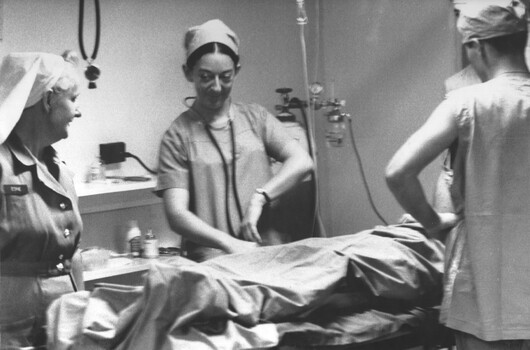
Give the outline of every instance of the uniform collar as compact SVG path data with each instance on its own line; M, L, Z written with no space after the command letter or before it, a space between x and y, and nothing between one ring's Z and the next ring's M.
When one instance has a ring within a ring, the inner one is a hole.
M44 185L61 195L66 196L65 190L61 184L60 164L55 149L51 146L45 147L43 155L43 162L38 161L31 153L16 134L12 133L6 141L5 143L13 155L14 163L14 171L18 174L28 170L26 168L34 168L36 176Z
M193 121L205 125L209 125L209 123L204 122L204 119L200 112L198 111L192 106L187 110L190 112L190 116ZM233 121L233 114L234 116L233 105L231 101L230 100L229 106L227 110L227 113L228 119Z
M17 161L22 165L27 167L36 166L37 160L26 147L15 133L11 133L10 137L6 140L6 144ZM44 150L43 157L43 161L47 164L51 164L56 163L57 158L57 154L55 150L52 146L47 146Z

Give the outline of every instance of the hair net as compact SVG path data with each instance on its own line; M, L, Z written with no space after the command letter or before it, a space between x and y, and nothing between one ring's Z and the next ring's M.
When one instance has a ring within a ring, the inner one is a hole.
M463 43L467 43L475 39L486 39L513 34L520 32L527 31L527 24L526 19L523 13L518 13L513 6L509 5L505 6L494 4L490 1L470 1L460 7L460 14L457 23L457 27L463 38Z
M184 45L186 50L186 59L196 50L203 45L214 42L222 43L232 49L238 55L239 39L235 33L219 19L213 19L202 24L188 29L185 35Z
M11 53L4 57L0 67L0 144L5 141L18 121L24 109L37 103L42 97L44 92L53 87L64 72L67 63L61 56L45 53Z
M471 4L479 2L480 6L492 5L503 6L501 7L509 6L513 7L518 17L524 17L528 15L528 9L530 5L530 0L453 0L452 2L455 9L459 12L462 7Z
M452 2L455 7L460 6L467 6L465 5L475 4L483 6L494 5L506 7L504 6L519 6L524 5L524 3L529 0L452 0Z

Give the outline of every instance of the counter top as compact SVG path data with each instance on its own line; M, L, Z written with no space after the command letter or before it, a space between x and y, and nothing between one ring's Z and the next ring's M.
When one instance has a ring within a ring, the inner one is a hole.
M79 197L79 205L81 214L87 214L136 207L161 204L163 200L155 195L154 190L156 183L156 179L152 178L147 181L128 181L109 179L104 181L100 181L88 183L76 183L76 191Z
M83 275L86 282L103 278L150 270L149 269L154 262L161 262L168 261L178 256L161 256L161 257L152 259L144 258L116 257L110 258L108 264L104 267L93 270L84 271Z

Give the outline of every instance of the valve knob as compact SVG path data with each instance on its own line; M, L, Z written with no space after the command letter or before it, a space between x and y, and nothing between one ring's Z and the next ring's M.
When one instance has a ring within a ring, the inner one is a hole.
M291 88L279 88L274 91L281 94L287 94L293 91Z

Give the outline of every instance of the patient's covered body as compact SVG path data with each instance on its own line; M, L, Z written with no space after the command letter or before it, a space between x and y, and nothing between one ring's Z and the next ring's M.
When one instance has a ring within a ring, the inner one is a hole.
M386 325L391 328L406 323L413 315L404 311L417 307L437 304L441 295L443 266L443 246L439 241L426 239L418 225L402 225L375 228L350 235L328 238L312 238L280 246L266 247L246 253L223 256L198 264L183 258L176 258L172 264L156 264L148 273L143 287L105 286L94 290L69 294L56 301L49 310L49 333L50 349L221 349L265 348L275 346L285 338L303 338L300 334L310 335L318 343L338 343L352 340L352 334L342 337L337 325L346 320L364 327L375 321L379 330ZM330 332L317 340L314 335L320 332ZM358 340L369 337L363 328ZM388 319L385 314L405 316Z

